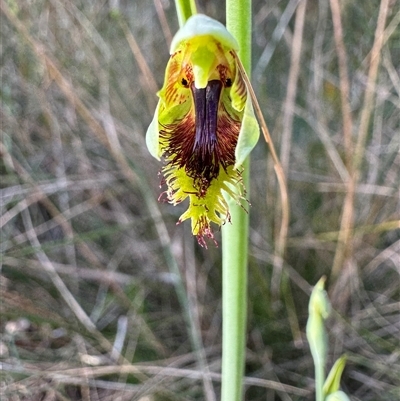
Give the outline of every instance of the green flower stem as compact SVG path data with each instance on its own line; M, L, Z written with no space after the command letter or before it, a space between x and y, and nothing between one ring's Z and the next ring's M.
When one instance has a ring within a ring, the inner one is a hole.
M185 23L188 18L193 15L197 13L196 3L195 0L175 0L175 4L177 12L179 22L179 26L182 27Z
M244 371L246 322L247 312L247 270L248 248L248 230L249 222L248 214L241 208L232 202L229 203L232 225L228 223L222 227L223 279L223 331L222 354L222 386L221 401L242 401L242 384ZM242 174L247 176L249 164L248 159L244 165L246 171Z
M247 275L249 216L242 208L230 201L231 224L227 223L222 227L223 283L223 334L222 357L222 386L221 401L241 401L243 397L243 379L245 355L245 342L247 307ZM227 29L238 41L240 49L239 56L248 74L251 68L251 0L227 0L226 7ZM249 158L244 164L243 180L245 187L249 192Z
M321 366L323 365L319 363L315 365L315 380L316 386L315 384L316 392L316 401L323 401L323 391L322 391L324 380L325 382L325 377L324 366Z

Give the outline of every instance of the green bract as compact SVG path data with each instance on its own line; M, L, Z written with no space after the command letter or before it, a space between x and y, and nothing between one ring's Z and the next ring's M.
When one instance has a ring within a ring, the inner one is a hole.
M345 367L347 357L344 355L337 360L331 369L331 370L324 384L323 389L324 394L327 395L332 394L336 392L340 389L340 384L341 376Z

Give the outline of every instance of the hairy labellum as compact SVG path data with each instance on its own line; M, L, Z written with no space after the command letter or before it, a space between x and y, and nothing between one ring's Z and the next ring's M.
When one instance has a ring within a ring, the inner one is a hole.
M240 128L240 119L229 118L222 103L220 106L220 96L223 82L214 79L205 88L196 89L193 82L191 89L194 102L194 115L189 115L178 123L165 126L160 132L160 136L167 145L163 153L173 166L184 167L188 176L200 183L210 184L211 180L217 177L221 167L226 171L227 167L235 164L235 149Z

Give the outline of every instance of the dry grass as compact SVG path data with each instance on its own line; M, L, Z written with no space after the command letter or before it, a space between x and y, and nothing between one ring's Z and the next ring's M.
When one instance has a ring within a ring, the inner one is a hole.
M218 398L221 336L221 258L219 248L199 249L187 223L175 226L182 209L158 202L160 165L148 154L143 138L156 104L155 89L161 86L171 35L178 27L173 7L169 2L117 1L1 0L1 250L2 254L0 320L1 400L211 400ZM253 153L252 169L246 400L313 400L313 365L304 334L310 288L324 274L328 276L328 287L335 311L328 322L331 342L330 362L344 352L350 355L342 385L353 401L394 401L400 398L400 209L399 198L400 174L400 12L396 1L346 2L254 2L253 83L288 178L291 217L283 269L274 269L274 250L280 225L278 216L279 193L267 147L261 143ZM223 21L223 12L216 3L206 2L200 10Z

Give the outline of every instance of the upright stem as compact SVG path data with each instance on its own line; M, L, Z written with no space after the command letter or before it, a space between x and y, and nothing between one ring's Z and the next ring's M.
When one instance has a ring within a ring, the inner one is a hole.
M245 355L245 342L247 307L247 274L249 217L240 206L231 201L229 205L232 224L225 224L222 229L223 283L223 334L222 357L222 386L221 401L241 401L243 394L243 379ZM226 0L226 8L227 28L239 43L239 56L248 74L251 68L251 0ZM244 164L243 180L245 187L249 192L249 160L247 159Z
M175 3L179 22L179 26L182 27L185 23L188 18L193 15L197 13L196 4L195 0L175 0Z
M315 364L315 385L316 397L316 401L324 401L323 392L323 386L325 382L325 370L324 372L325 366L325 362L320 362L322 363Z

